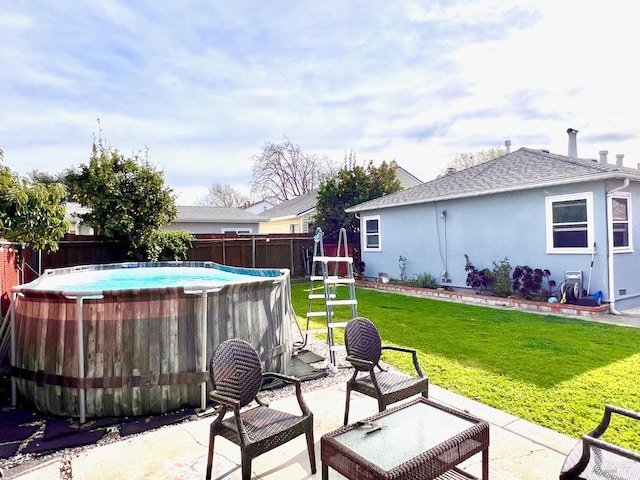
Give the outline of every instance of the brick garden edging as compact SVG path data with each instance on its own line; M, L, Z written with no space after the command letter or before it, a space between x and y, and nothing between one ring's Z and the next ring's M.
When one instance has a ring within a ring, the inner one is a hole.
M357 280L356 285L363 288L367 288L441 300L499 308L509 308L527 311L562 316L568 316L589 318L609 313L609 305L605 304L593 307L569 304L538 302L514 298L507 298L436 289L423 288L391 283L384 284L380 282Z

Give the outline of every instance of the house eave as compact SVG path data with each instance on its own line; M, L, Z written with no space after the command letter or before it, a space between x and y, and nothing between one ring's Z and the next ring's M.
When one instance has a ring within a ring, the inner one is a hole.
M547 182L537 182L534 184L529 184L464 193L436 196L408 201L402 201L391 204L374 204L375 200L372 201L373 205L367 206L369 202L344 209L348 213L357 213L376 210L437 202L465 198L469 198L541 188L582 183L586 183L594 181L600 181L612 179L623 179L628 178L632 181L640 181L640 175L632 175L621 172L610 172L610 173L570 178L559 180L551 180Z
M313 207L302 211L297 214L298 217L302 217L311 213L316 210L316 208L315 206Z
M191 219L176 219L173 223L182 223L186 224L199 223L225 223L248 224L256 224L268 221L269 219L258 217L254 219L240 218L227 218L221 219L213 218Z
M271 222L275 222L289 220L293 220L298 218L298 216L296 215L286 215L288 216L274 217L267 220L267 221Z

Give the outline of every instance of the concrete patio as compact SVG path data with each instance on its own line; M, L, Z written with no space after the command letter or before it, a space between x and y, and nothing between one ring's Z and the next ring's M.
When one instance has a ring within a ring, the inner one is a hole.
M113 443L88 449L65 460L70 461L72 476L61 476L62 456L50 457L5 470L2 479L39 480L81 480L101 478L117 479L200 480L205 478L210 417L158 429ZM490 423L489 471L491 480L548 480L557 478L565 456L578 440L523 420L480 403L450 392L432 384L429 389L430 399L468 412ZM313 413L317 463L317 474L311 475L305 441L303 436L253 460L253 479L321 479L320 436L341 426L345 399L345 382L340 380L322 389L305 392L304 397ZM239 448L224 439L216 441L213 478L217 480L235 480L241 478ZM636 328L640 328L640 309L633 309L618 315L605 314L582 319ZM350 421L354 421L377 413L376 401L354 392L352 396ZM294 412L299 412L294 395L272 402L272 407ZM480 454L462 464L465 470L476 476L480 474ZM334 471L329 470L330 479L345 478Z
M62 478L72 478L76 480L103 478L116 479L161 479L202 480L205 475L210 417L159 429L139 435L133 438L86 450L71 459L72 477L61 476L62 457L58 457L18 467L5 472L5 478L25 480L58 480ZM465 398L432 385L430 389L430 399L467 411L490 423L490 476L492 480L536 479L545 480L557 478L564 458L576 440L545 428L535 425L482 404ZM343 382L325 388L304 393L304 397L314 414L317 473L313 476L310 471L304 435L253 460L253 479L321 479L320 436L341 426L345 395L345 386ZM241 479L239 448L224 439L216 441L213 479ZM354 421L377 412L376 401L353 392L350 420ZM294 395L271 403L273 407L290 411L298 411ZM475 475L480 475L481 456L477 455L462 465L465 470ZM331 469L328 476L332 479L345 478Z

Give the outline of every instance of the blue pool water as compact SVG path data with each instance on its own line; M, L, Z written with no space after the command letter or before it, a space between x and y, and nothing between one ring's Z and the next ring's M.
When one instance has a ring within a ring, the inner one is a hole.
M33 288L37 290L71 291L76 292L91 292L109 290L119 290L174 287L182 286L187 288L200 287L213 287L231 283L250 282L264 279L264 277L224 271L216 268L194 267L149 267L145 268L127 268L96 270L83 270L76 272L45 276L34 282Z

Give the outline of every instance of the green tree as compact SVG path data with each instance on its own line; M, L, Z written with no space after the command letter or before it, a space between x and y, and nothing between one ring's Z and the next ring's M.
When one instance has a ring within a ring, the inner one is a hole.
M148 160L137 155L127 159L116 149L105 146L100 138L93 142L92 155L88 164L84 164L68 173L67 181L72 199L91 209L89 213L81 215L83 221L94 228L97 234L127 244L132 255L139 261L147 260L141 247L145 240L152 232L169 223L177 217L177 210L172 190L164 185L164 174L156 169Z
M371 160L363 166L356 165L356 153L352 151L345 158L345 164L335 176L326 176L318 188L315 222L327 235L332 235L344 227L348 233L360 233L360 224L355 215L346 213L345 209L358 204L401 190L402 186L396 175L397 164L394 160L389 163L384 162L376 168Z
M160 261L178 261L186 259L188 251L192 246L195 239L195 236L188 232L184 231L176 231L152 230L141 239L140 249L148 260L153 262Z
M59 241L65 234L69 223L64 220L65 209L62 203L65 196L65 187L59 184L34 184L12 172L10 168L0 163L0 232L0 237L10 241L16 242L49 252L57 250ZM0 149L0 162L3 158L3 153Z

